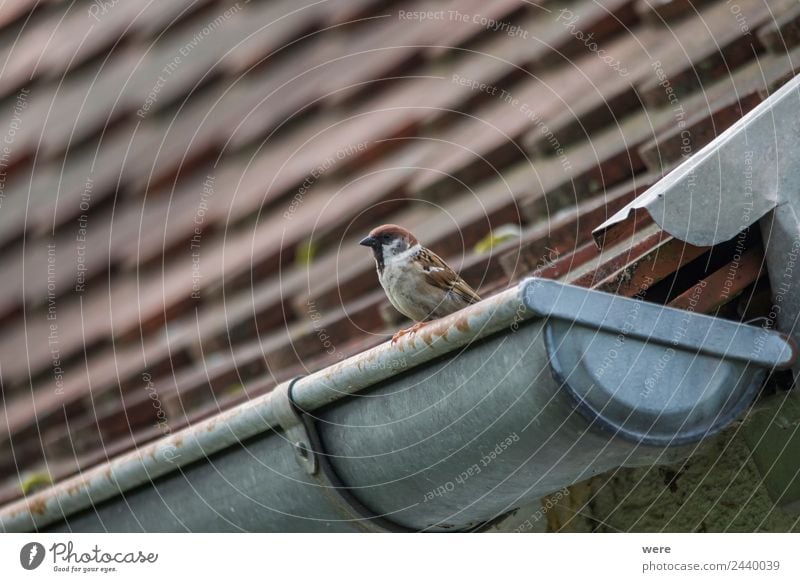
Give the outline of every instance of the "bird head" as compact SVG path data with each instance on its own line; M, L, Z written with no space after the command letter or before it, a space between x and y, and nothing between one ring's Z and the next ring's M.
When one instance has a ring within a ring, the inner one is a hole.
M369 235L362 239L359 244L373 249L374 256L380 270L382 271L384 262L418 244L417 239L407 230L400 226L391 224L387 224L378 227L372 230Z

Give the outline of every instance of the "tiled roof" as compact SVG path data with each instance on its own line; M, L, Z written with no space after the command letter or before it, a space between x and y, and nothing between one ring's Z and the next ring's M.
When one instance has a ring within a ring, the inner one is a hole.
M316 369L386 340L400 323L378 286L371 257L356 243L370 227L387 221L406 225L427 245L459 267L466 278L486 296L532 274L687 308L701 279L707 280L698 310L729 317L753 317L735 297L759 295L765 288L760 240L751 232L733 284L726 277L735 251L727 244L702 249L677 241L643 215L595 241L592 230L748 111L793 74L800 57L800 9L794 0L622 0L394 2L384 0L270 1L183 0L70 3L20 0L0 6L0 140L0 322L0 370L4 414L0 415L0 501L18 497L31 474L56 480L269 390L279 381ZM521 234L500 240L509 225Z

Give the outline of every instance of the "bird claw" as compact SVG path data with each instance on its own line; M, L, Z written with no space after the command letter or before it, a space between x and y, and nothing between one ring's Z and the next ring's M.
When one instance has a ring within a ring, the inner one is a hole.
M393 345L402 337L406 335L412 335L416 333L420 329L426 325L426 322L418 322L409 328L400 330L395 333L392 337L391 343Z

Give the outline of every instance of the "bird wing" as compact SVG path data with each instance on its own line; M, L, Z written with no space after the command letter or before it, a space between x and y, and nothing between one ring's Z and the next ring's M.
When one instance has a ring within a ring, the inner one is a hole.
M437 255L428 249L421 249L421 256L426 282L433 286L455 294L462 298L468 304L474 304L481 300L480 296L450 267Z

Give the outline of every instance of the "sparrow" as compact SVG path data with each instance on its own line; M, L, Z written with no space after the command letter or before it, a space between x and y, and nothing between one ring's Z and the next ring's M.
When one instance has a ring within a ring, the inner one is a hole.
M416 332L429 321L443 317L481 300L480 296L443 260L432 251L421 245L414 235L404 228L393 224L385 224L374 229L358 244L372 248L376 266L378 278L391 304L402 314L417 323L413 326L399 331L392 337L392 344L405 334Z

